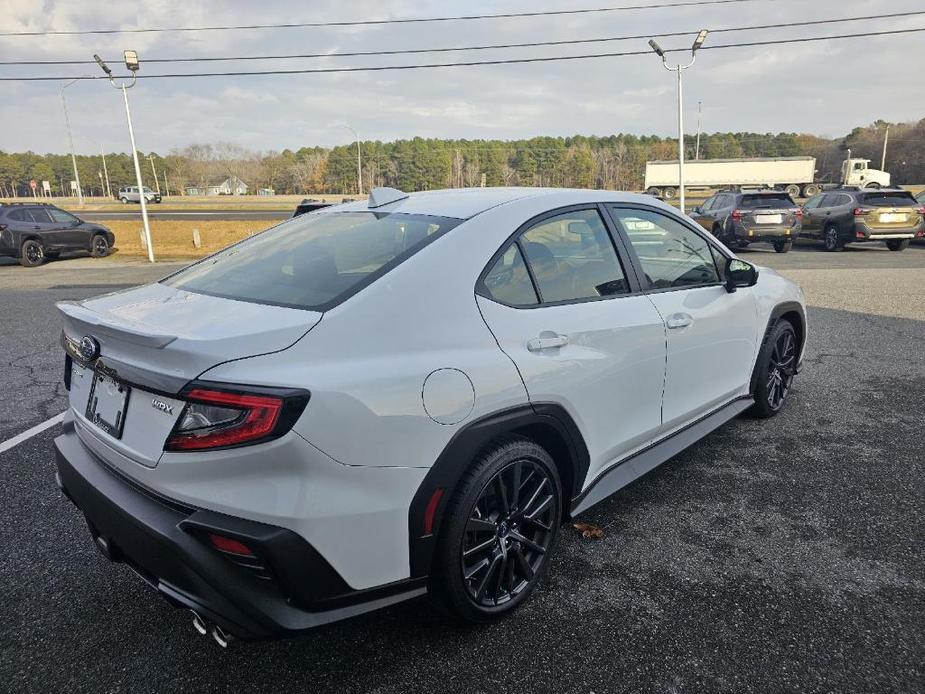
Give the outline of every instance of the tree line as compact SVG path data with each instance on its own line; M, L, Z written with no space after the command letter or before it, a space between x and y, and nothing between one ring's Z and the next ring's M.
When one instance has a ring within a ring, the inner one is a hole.
M677 158L677 139L617 133L606 136L537 137L519 140L413 139L389 142L361 141L364 190L372 186L390 186L409 191L438 188L512 185L641 190L646 161ZM268 188L279 194L351 194L357 191L356 144L327 148L305 147L295 150L256 152L229 143L194 144L165 154L139 152L145 185L173 195L182 194L189 188L203 189L234 176L248 184L250 194ZM687 159L790 156L815 156L821 180L838 180L840 163L850 148L852 156L872 159L873 167L879 167L885 131L889 127L886 167L897 184L925 182L925 119L910 123L875 122L836 139L797 133L713 133L701 135L698 152L695 136L685 138ZM68 195L74 172L69 154L0 153L0 197L31 196L30 181L49 181L53 195ZM105 195L103 156L79 154L76 159L84 195ZM113 194L122 186L135 184L133 161L128 153L106 153L106 166Z

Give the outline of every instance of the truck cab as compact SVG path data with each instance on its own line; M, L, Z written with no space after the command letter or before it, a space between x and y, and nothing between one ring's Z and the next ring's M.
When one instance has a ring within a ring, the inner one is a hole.
M874 188L889 187L891 180L890 174L880 170L869 168L870 159L847 158L842 164L841 175L841 184L847 186L856 186L860 188Z

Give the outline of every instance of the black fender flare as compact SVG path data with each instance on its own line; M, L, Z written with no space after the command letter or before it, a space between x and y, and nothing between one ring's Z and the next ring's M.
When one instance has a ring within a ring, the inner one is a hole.
M807 333L807 325L804 307L799 303L794 301L788 301L776 305L772 310L766 326L751 377L748 391L754 395L758 377L758 358L772 331L779 320L786 315L797 315L799 324L795 326L798 342L798 355L801 355L805 344ZM797 372L801 371L802 361L797 366Z
M541 432L551 438L537 441L545 447L558 449L550 451L559 468L564 490L565 516L569 509L571 499L578 495L584 484L589 465L589 455L583 438L575 422L562 405L555 403L527 403L487 415L471 422L454 434L424 478L412 499L409 509L409 549L410 577L415 578L429 575L433 556L446 507L458 483L471 461L491 442L506 435L517 434L528 436Z

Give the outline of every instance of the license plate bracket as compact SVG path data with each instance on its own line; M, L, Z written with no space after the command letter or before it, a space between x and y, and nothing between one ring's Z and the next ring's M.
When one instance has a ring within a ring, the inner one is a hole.
M132 388L99 371L94 371L86 411L86 416L88 420L115 439L121 439L123 431L126 412Z

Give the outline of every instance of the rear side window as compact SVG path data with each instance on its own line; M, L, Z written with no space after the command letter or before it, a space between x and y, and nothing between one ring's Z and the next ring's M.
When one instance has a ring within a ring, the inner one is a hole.
M486 275L483 282L490 297L499 302L515 306L524 306L535 305L539 302L532 282L518 245L513 243L501 256Z
M366 211L302 215L235 245L166 279L164 283L177 288L232 299L307 309L324 310L349 296L395 267L439 235L458 225L462 220L443 217Z
M639 260L651 289L671 289L713 284L721 280L710 244L700 235L679 222L663 214L653 211L615 207L611 208L614 217L623 228Z
M545 303L604 297L627 292L627 283L608 232L597 210L581 210L561 214L541 221L521 235L519 244L529 266L541 300Z
M789 195L783 194L779 196L775 195L743 195L738 206L743 209L783 209L796 207L796 203L791 199Z
M863 204L875 207L890 207L913 206L916 204L915 198L909 192L878 192L874 193L864 193L860 199Z

